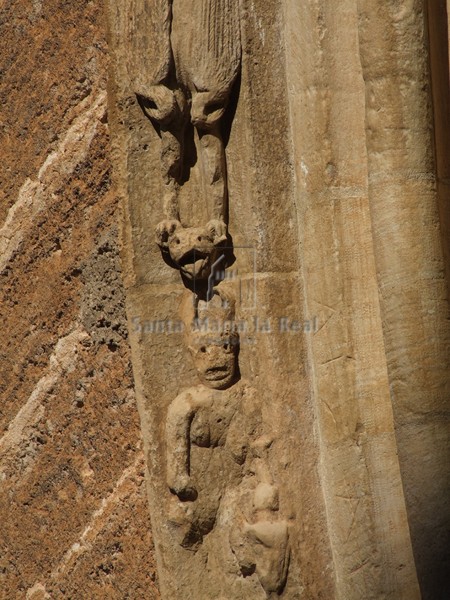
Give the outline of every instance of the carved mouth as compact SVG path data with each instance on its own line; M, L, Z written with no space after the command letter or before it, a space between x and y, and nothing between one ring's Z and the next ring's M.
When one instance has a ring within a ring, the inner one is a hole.
M228 367L224 366L220 366L222 367L213 367L208 369L205 373L204 377L208 380L218 381L224 379L229 375L229 371Z
M207 254L204 253L198 250L192 249L187 252L179 259L178 264L182 267L189 265L194 264L199 261L207 258Z
M206 265L208 259L208 255L196 250L191 250L182 256L178 263L182 272L189 276L193 277L199 274Z

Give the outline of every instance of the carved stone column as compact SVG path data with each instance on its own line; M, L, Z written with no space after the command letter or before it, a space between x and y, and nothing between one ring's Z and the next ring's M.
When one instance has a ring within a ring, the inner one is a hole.
M334 585L323 498L317 468L319 459L311 394L306 376L307 359L304 335L312 335L314 315L304 315L297 257L297 229L290 154L289 123L283 48L279 43L280 30L271 23L284 19L279 5L266 3L174 2L172 13L159 2L133 2L120 9L110 4L112 64L111 114L117 143L117 175L124 208L123 243L129 322L137 392L147 456L149 500L163 596L170 598L264 598L279 594L295 599L303 587L309 597L332 597ZM208 332L195 331L195 319L211 320L235 322L233 334ZM231 376L221 381L210 374L228 370ZM223 254L225 258L218 276L213 267ZM231 359L219 358L220 352L228 352Z
M358 4L360 23L360 53L365 85L365 107L369 192L384 338L401 471L417 570L424 599L450 594L450 577L447 566L450 559L449 539L450 513L447 498L450 491L449 402L449 363L450 329L445 256L448 252L448 183L445 178L448 166L442 108L448 112L448 61L445 87L439 93L437 87L442 78L437 61L448 60L445 39L438 58L436 45L443 36L436 29L438 3L430 3L430 29L427 28L426 3L414 1L399 5L395 2L376 3L360 0ZM435 114L433 110L430 76L434 85ZM431 58L428 49L428 34L432 35ZM446 23L441 4L441 28ZM434 69L430 73L430 57Z
M365 137L364 86L360 61L358 12L355 1L321 2L316 5L289 3L287 13L290 17L287 36L288 84L297 172L297 195L300 215L301 259L308 311L317 314L322 325L318 333L308 338L322 454L321 470L337 584L337 598L350 599L388 597L394 599L419 598L398 461L374 260L367 175L367 154ZM298 69L291 56L303 57ZM298 34L298 27L308 41Z

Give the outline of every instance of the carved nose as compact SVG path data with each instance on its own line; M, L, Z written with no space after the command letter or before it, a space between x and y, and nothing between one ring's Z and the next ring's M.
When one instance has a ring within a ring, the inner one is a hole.
M162 124L171 120L176 115L178 108L174 94L171 90L162 85L155 86L151 86L146 89L140 89L137 93L139 97L142 107L148 116L153 119Z
M191 116L191 121L194 126L202 125L202 124L206 123L207 119L207 115L203 112L202 107L195 107L197 108L192 107Z
M194 126L199 127L206 127L214 125L222 116L226 107L222 101L212 98L210 93L201 94L201 93L193 98L191 110L191 120Z

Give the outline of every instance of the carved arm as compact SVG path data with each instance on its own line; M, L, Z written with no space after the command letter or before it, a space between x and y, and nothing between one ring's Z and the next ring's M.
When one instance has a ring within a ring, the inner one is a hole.
M191 394L183 392L169 405L166 422L167 482L170 491L178 496L182 500L187 500L196 495L196 491L190 484L190 467L189 463L190 445L190 426L196 412Z
M167 415L166 424L167 483L171 492L175 494L183 501L194 501L197 496L197 492L191 482L190 473L190 432L192 422L199 408L212 404L209 394L205 396L199 388L190 392L183 392L170 404Z

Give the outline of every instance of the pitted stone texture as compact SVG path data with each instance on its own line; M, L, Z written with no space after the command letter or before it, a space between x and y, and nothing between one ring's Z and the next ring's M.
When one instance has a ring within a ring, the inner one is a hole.
M0 230L0 308L2 327L2 347L0 351L0 512L4 516L0 538L0 596L7 598L157 598L151 531L143 485L143 459L125 321L117 238L117 201L110 184L110 156L105 94L106 44L100 7L93 2L69 3L55 0L29 3L19 0L1 6L0 51L4 70L0 84L2 140Z

